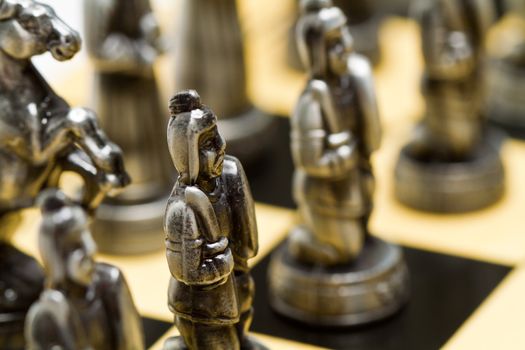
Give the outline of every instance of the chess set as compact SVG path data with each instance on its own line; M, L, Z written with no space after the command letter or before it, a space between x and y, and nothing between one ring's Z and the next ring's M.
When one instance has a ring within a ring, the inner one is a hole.
M525 199L524 136L525 104L521 96L525 65L525 4L520 0L448 0L402 1L284 0L277 7L264 1L200 0L84 0L82 11L84 25L82 39L73 24L41 0L0 0L0 121L0 193L2 242L0 248L0 349L431 349L520 349L525 347L525 302L525 232L520 228ZM71 60L82 48L90 61L48 83L30 59L48 52L57 62Z

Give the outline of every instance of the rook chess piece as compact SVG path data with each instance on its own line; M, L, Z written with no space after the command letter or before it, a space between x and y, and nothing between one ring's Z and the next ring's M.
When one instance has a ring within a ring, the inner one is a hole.
M141 320L135 307L128 287L120 270L114 266L103 263L97 263L94 259L96 246L88 229L88 219L84 209L67 198L62 192L55 190L48 190L40 195L39 199L43 216L39 234L39 247L46 273L46 286L39 299L30 309L27 316L25 329L27 349L31 350L50 349L78 350L83 349L112 350L135 350L144 349L144 340Z
M328 326L347 326L361 324L385 318L400 309L408 298L408 274L401 248L369 235L368 220L371 213L374 182L369 156L379 147L381 133L370 64L364 57L353 52L352 41L343 12L328 0L302 1L302 16L298 21L297 40L301 57L311 76L298 102L292 117L291 147L296 169L294 177L294 195L302 222L290 232L288 240L272 257L269 270L270 300L275 310L286 316L309 324Z
M401 202L411 207L432 212L463 212L478 209L491 204L501 197L504 189L504 171L499 155L500 138L488 127L482 116L483 90L483 79L481 62L485 33L496 17L491 2L460 0L439 0L421 10L422 39L425 62L425 72L423 80L423 93L426 103L426 114L415 131L413 140L402 149L395 171L395 194Z
M153 66L155 60L162 50L159 29L148 0L90 0L84 2L85 28L87 48L95 69L94 94L93 106L100 119L101 125L110 137L123 148L127 167L133 179L133 183L119 196L104 201L94 223L94 237L101 251L122 254L138 253L160 249L159 240L162 235L162 211L169 193L172 170L164 141L166 119L161 107L161 100L154 73Z
M2 243L0 248L0 334L10 341L2 346L12 349L23 348L23 325L26 312L39 295L43 285L43 273L35 260L14 248L10 242L21 222L21 210L32 206L37 195L44 189L58 186L63 171L75 172L83 178L85 185L81 202L92 213L108 192L124 187L130 181L125 171L120 149L108 139L98 126L94 112L80 108L72 108L54 92L31 62L32 57L48 52L58 61L70 60L80 50L80 39L77 33L61 20L50 7L31 0L0 0L0 115L0 239Z
M175 323L182 336L170 339L165 344L164 350L187 349L265 349L246 334L252 321L254 284L247 261L256 255L258 247L254 205L247 180L240 162L235 158L225 154L225 143L218 131L216 115L206 106L201 104L199 94L191 90L176 94L170 102L171 117L168 127L168 147L179 176L169 199L165 215L166 253L168 263L172 276L169 289L169 306L175 317Z
M219 117L219 126L229 148L229 152L245 163L256 160L271 142L270 135L273 129L273 119L257 108L253 106L247 95L245 65L243 50L243 40L235 0L183 0L177 32L177 46L175 52L175 65L176 71L175 82L177 89L196 89L214 109Z

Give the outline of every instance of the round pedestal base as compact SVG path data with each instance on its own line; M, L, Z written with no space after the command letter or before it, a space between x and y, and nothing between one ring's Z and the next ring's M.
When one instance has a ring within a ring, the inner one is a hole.
M231 116L227 118L219 119L219 131L226 141L227 147L227 153L237 157L242 163L246 162L250 162L257 158L268 146L272 140L271 136L274 125L274 118L256 108L252 108L246 112L235 116Z
M164 245L163 221L167 200L167 198L162 198L153 202L141 204L126 205L124 204L104 203L98 208L95 219L92 225L92 233L98 247L99 251L112 254L140 254L162 249Z
M500 199L504 191L504 170L499 156L498 147L487 141L469 161L448 163L443 162L422 160L412 156L410 144L402 149L395 171L395 195L400 202L412 208L431 212L446 213L458 213L476 210L490 205Z
M167 339L163 346L163 350L189 350L185 343L183 338L180 336L176 336ZM267 350L269 349L252 337L247 338L249 345L245 344L242 347L243 350ZM213 348L211 345L209 349Z
M270 298L271 305L278 313L298 321L318 326L348 326L359 325L383 319L393 314L401 308L409 298L409 279L401 248L371 236L367 241L358 259L351 264L334 267L306 266L297 261L289 254L287 244L280 248L272 257L269 270Z
M511 136L525 139L525 100L523 97L523 91L525 91L525 68L514 65L505 60L494 60L489 62L487 69L487 80L489 93L487 95L487 114L490 120L493 124L502 128Z

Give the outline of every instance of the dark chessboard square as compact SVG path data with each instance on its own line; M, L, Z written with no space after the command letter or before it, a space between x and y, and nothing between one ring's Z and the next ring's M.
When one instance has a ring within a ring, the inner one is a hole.
M384 321L355 328L326 329L310 327L281 317L270 309L267 286L267 273L270 257L267 257L254 268L253 273L257 288L255 300L255 314L252 331L333 349L369 350L373 349L384 350L394 349L404 350L437 349L444 345L473 312L509 272L510 268L478 261L413 249L404 248L405 256L411 276L411 297L409 302L400 313Z

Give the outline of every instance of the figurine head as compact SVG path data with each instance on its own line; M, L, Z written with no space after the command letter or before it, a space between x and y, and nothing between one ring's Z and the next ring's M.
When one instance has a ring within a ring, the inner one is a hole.
M62 61L70 59L79 51L81 45L81 41L78 33L65 24L55 13L51 7L31 0L0 0L0 47L7 55L17 59L28 59L36 55L42 54L49 51L55 59Z
M170 101L170 110L171 116L168 126L168 147L173 161L183 183L191 185L196 184L198 177L205 180L215 178L221 175L225 151L225 141L218 132L216 116L211 109L201 103L199 95L193 89L177 93Z
M353 41L347 26L347 19L343 12L338 8L334 7L331 0L302 0L300 5L301 7L301 16L297 24L296 33L297 42L299 53L304 65L309 70L311 77L321 77L326 75L329 70L337 74L346 71L348 55L353 51Z
M92 281L95 266L94 255L96 251L96 246L87 227L88 223L86 215L81 206L73 202L60 190L51 189L45 191L37 198L42 214L39 236L39 247L47 277L47 285L52 288L63 286L70 282L82 286L88 286Z

